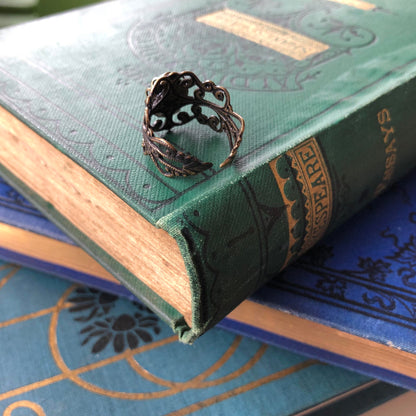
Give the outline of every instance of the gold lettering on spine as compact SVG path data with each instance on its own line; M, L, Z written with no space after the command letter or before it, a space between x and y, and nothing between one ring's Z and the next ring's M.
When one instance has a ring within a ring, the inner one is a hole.
M330 1L349 6L359 9L364 10L372 10L376 8L376 6L375 5L365 1L361 0L330 0Z
M278 185L284 202L287 208L287 212L289 233L289 246L285 266L289 263L294 255L298 255L304 252L310 248L323 237L329 225L332 215L333 197L332 186L328 170L324 158L315 138L311 138L285 153L291 160L291 169L295 177L283 178L279 175L276 166L280 159L279 157L270 162L270 166L276 179ZM299 253L292 252L296 239L293 234L293 230L298 221L293 217L292 208L297 200L290 200L286 194L284 189L287 182L294 179L297 181L302 192L305 198L304 206L305 218L305 223L304 238Z
M311 138L287 153L293 157L293 166L297 172L296 180L303 184L302 191L306 198L305 206L306 210L306 233L301 252L305 252L324 236L331 218L333 201L332 194L332 187L328 170L324 159L315 138Z
M303 60L313 55L327 50L329 46L313 39L267 21L242 13L229 9L219 11L198 17L197 21L240 37L256 43L298 60Z
M385 108L378 112L377 117L378 122L380 127L380 131L383 139L385 155L385 161L384 172L383 176L382 181L377 187L375 191L375 195L377 195L384 191L392 181L393 175L394 174L397 156L397 150L395 134L395 129L391 122L391 115L388 109Z

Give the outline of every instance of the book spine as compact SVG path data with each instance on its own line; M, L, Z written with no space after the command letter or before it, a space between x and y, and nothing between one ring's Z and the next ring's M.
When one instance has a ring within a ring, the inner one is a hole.
M416 105L416 80L412 79L343 118L338 122L310 137L249 173L237 183L230 184L176 213L159 221L158 225L166 229L177 239L190 275L193 295L193 328L181 334L183 342L190 342L218 322L233 308L326 235L382 192L416 165L416 147L413 133L416 128L416 120L411 111Z

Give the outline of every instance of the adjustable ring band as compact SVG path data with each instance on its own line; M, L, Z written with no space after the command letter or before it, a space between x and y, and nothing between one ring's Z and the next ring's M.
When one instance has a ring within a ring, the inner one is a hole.
M195 119L201 124L207 125L214 131L219 133L223 132L227 134L230 147L230 152L228 156L221 164L221 168L232 162L241 143L245 125L242 117L233 111L230 101L230 94L224 87L218 86L212 81L201 82L193 72L185 71L180 73L174 72L168 72L152 80L151 85L146 91L145 111L143 122L143 139L142 143L144 154L150 156L159 171L166 177L170 177L194 175L212 167L212 162L203 162L191 154L180 151L165 138L157 137L154 133L164 130L170 130L174 127L183 125ZM215 99L223 103L223 106L205 99L206 93L211 93ZM217 114L209 116L203 115L201 107L208 107ZM183 106L191 105L191 114L185 111L180 111ZM152 116L158 116L157 120L151 125ZM194 87L192 96L188 91ZM176 120L172 119L176 115Z

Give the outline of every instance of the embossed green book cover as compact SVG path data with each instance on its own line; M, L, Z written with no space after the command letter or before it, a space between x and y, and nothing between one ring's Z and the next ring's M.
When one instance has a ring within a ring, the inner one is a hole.
M413 1L298 0L277 2L265 0L155 1L150 7L142 1L108 3L0 31L1 173L141 299L166 319L184 341L190 342L215 324L240 302L416 164L416 148L414 144L416 89L415 8ZM233 163L222 169L218 167L230 150L225 137L196 122L164 134L176 148L213 163L211 168L193 177L165 178L141 148L145 92L152 78L168 71L193 71L201 80L208 79L227 88L234 111L244 118L246 131Z

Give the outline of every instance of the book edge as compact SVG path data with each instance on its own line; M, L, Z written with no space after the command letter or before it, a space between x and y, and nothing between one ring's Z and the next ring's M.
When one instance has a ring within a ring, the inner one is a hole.
M234 324L245 326L248 333L253 332L248 329L252 327L264 332L265 337L267 333L271 340L275 337L283 338L323 351L352 360L362 366L369 366L396 373L401 376L411 379L416 379L416 355L402 350L373 341L315 322L281 311L247 300L229 314L222 324L232 330Z

